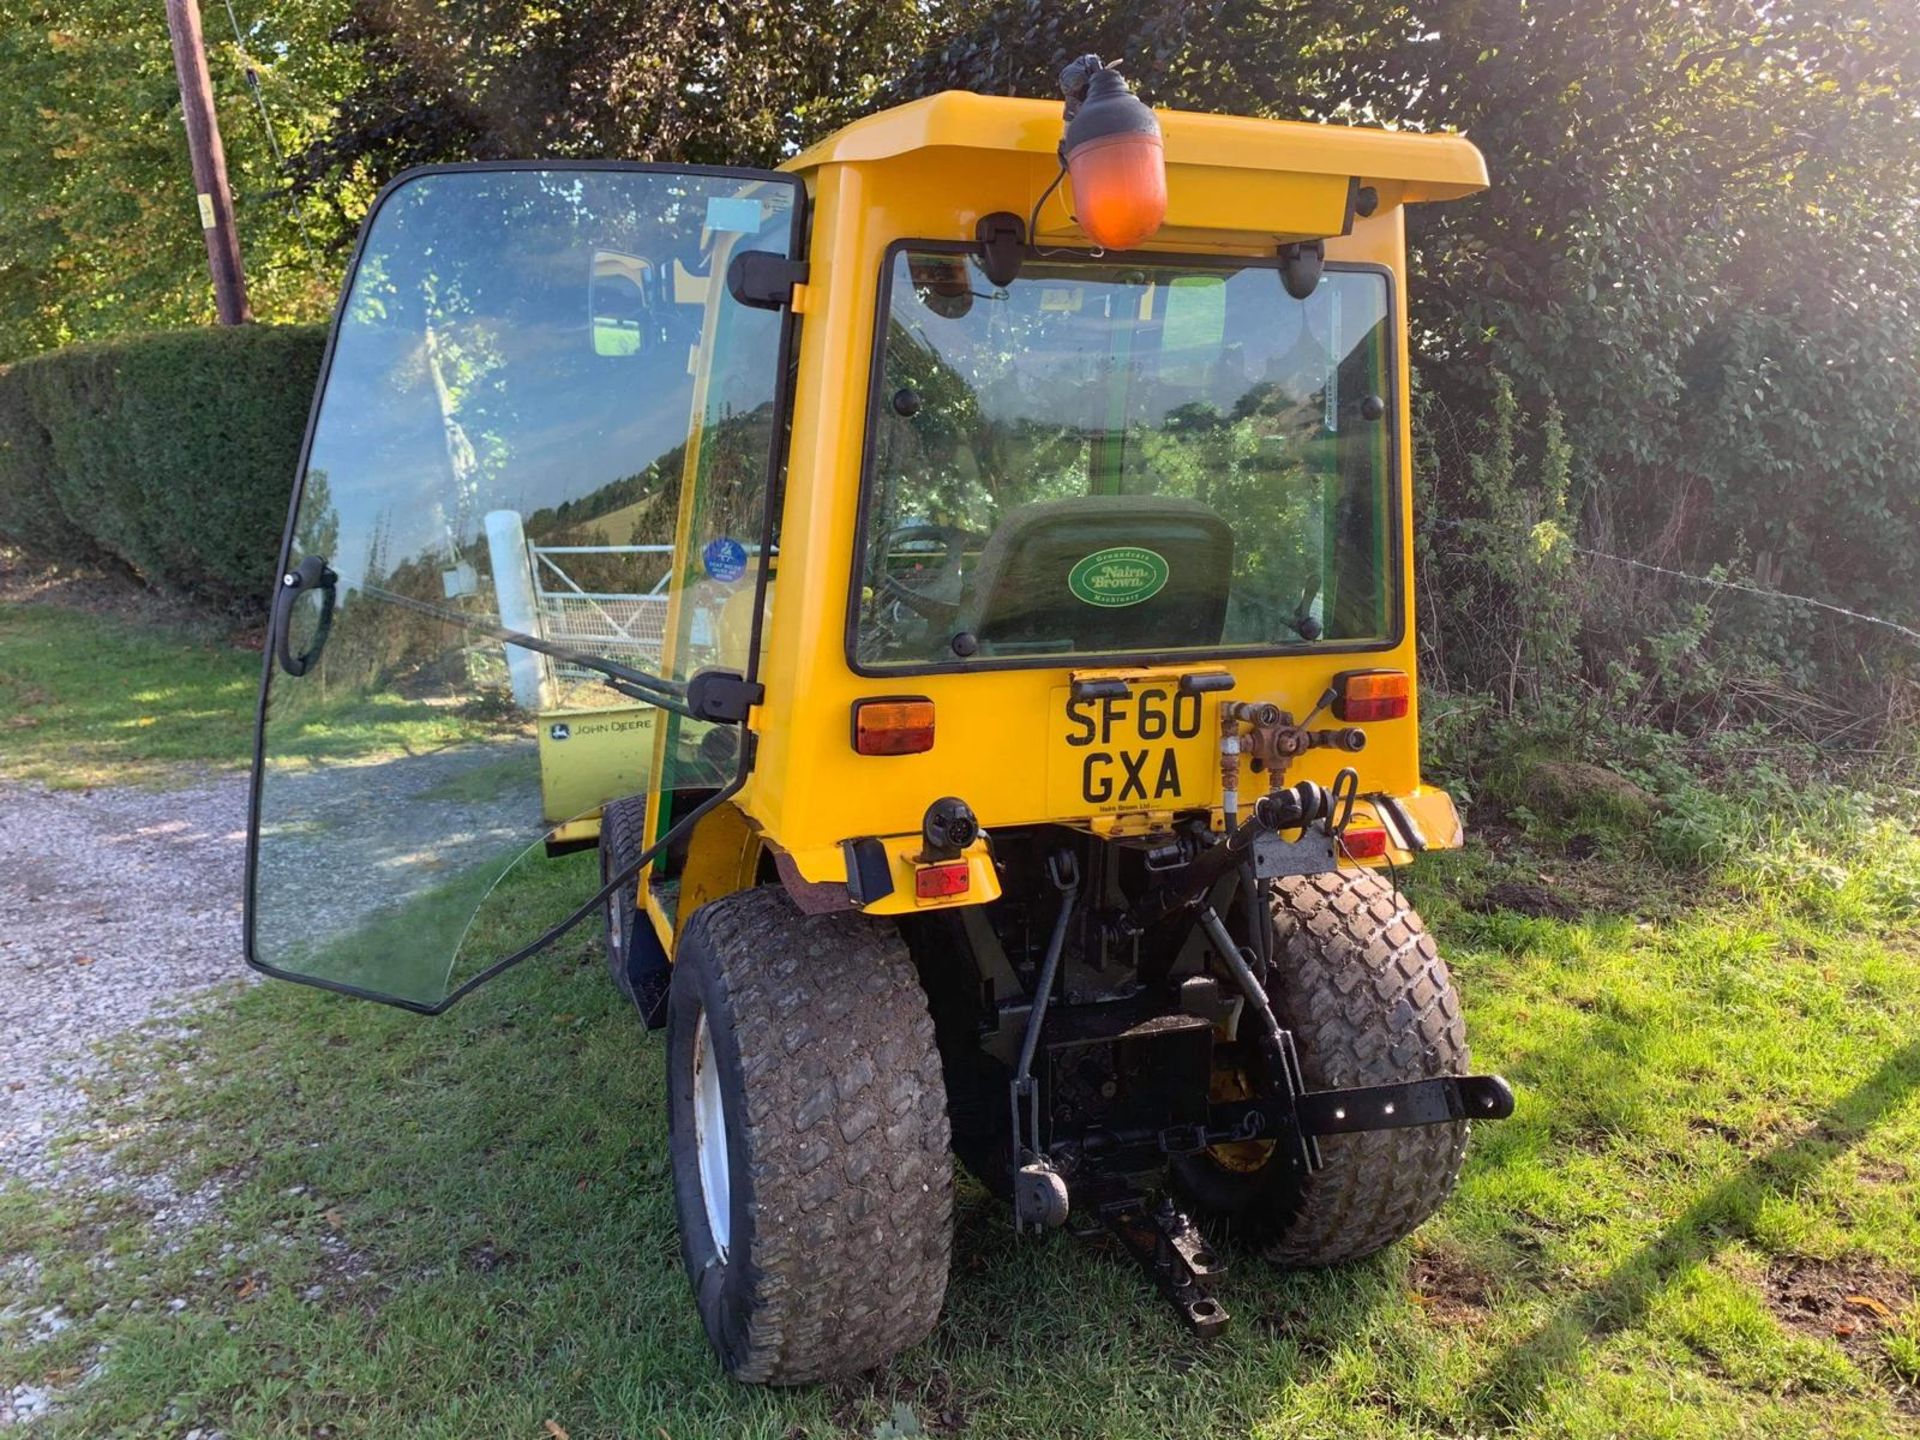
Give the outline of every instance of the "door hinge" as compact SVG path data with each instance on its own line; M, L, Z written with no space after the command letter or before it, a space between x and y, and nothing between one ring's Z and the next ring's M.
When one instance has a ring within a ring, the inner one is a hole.
M765 251L748 250L737 253L728 265L726 276L728 291L738 303L756 308L778 310L790 305L796 287L807 283L809 271L808 262Z

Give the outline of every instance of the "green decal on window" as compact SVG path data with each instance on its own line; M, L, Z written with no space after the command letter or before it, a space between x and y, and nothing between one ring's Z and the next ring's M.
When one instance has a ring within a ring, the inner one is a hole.
M1068 586L1075 597L1087 604L1111 608L1128 606L1142 602L1157 594L1167 583L1170 573L1168 563L1159 553L1142 547L1123 546L1106 548L1089 554L1074 565L1068 576Z

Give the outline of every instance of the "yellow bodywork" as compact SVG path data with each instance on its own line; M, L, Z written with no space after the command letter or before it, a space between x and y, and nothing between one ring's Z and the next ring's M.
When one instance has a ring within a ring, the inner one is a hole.
M767 698L749 720L759 744L750 776L733 802L701 822L679 874L676 914L760 880L770 853L785 856L790 879L844 888L850 837L882 837L896 885L873 914L991 901L1000 893L985 842L972 847L970 889L952 901L916 902L912 876L922 814L942 795L966 799L987 829L1064 821L1111 833L1149 828L1173 811L1090 807L1062 780L1061 696L1077 673L1071 666L865 678L847 662L846 629L878 304L887 247L897 240L972 241L977 221L993 211L1028 215L1059 169L1060 104L949 92L858 121L791 160L811 198L810 277L794 298L801 325L775 598L769 601L760 674ZM1268 256L1284 241L1326 237L1328 261L1366 262L1391 271L1398 459L1400 639L1390 647L1261 657L1232 654L1125 672L1138 684L1174 685L1187 672L1228 669L1236 681L1229 697L1208 694L1203 740L1184 772L1177 807L1220 806L1220 772L1200 754L1216 737L1219 699L1266 700L1304 716L1339 671L1366 666L1414 670L1404 259L1405 204L1465 196L1487 184L1483 159L1466 139L1162 111L1170 208L1153 251ZM1328 783L1346 762L1360 769L1363 792L1397 796L1429 849L1459 844L1461 829L1450 798L1420 781L1417 702L1405 719L1371 724L1362 756L1312 750L1289 774ZM937 742L924 754L862 757L849 744L849 711L856 699L909 693L934 701ZM1071 186L1063 185L1041 208L1035 240L1046 247L1089 248L1073 221ZM646 907L670 948L672 912L659 897L645 892ZM1371 215L1355 215L1352 200L1364 185L1378 198ZM667 796L654 791L649 833L660 834ZM664 763L667 725L656 732L655 771ZM1257 793L1262 781L1243 775L1242 794Z

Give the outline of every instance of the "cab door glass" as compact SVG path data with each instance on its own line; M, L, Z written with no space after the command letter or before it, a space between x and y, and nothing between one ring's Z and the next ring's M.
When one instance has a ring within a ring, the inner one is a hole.
M586 166L457 168L419 173L388 191L369 220L340 312L286 543L285 628L263 692L249 876L248 958L269 971L430 1009L467 979L536 941L597 888L592 855L546 858L555 831L614 797L722 783L742 748L728 727L664 724L662 709L609 687L594 660L678 682L706 666L751 667L744 637L765 598L766 500L780 426L773 410L783 365L783 314L739 304L724 283L729 259L743 249L795 254L801 192L791 178L760 172ZM545 643L544 651L509 642L515 632Z

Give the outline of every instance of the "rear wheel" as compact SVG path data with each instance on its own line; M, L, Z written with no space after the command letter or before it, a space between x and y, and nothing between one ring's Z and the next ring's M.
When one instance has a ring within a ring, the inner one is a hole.
M1273 890L1274 963L1266 986L1278 1020L1293 1033L1306 1086L1314 1090L1401 1082L1467 1072L1468 1052L1460 1008L1446 967L1418 915L1388 886L1367 870L1278 879ZM1256 1142L1178 1160L1175 1180L1196 1211L1283 1264L1328 1265L1365 1256L1405 1237L1439 1208L1455 1187L1469 1128L1463 1123L1322 1137L1323 1168L1299 1180L1276 1147ZM1216 1099L1246 1094L1249 1076L1228 1067L1215 1075Z
M851 1374L877 1366L931 1332L944 1300L952 1242L952 1170L944 1088L927 1004L897 930L854 914L802 915L782 891L768 886L703 906L689 922L674 964L668 1010L669 1128L681 1249L706 1332L727 1371L740 1380L792 1384Z

